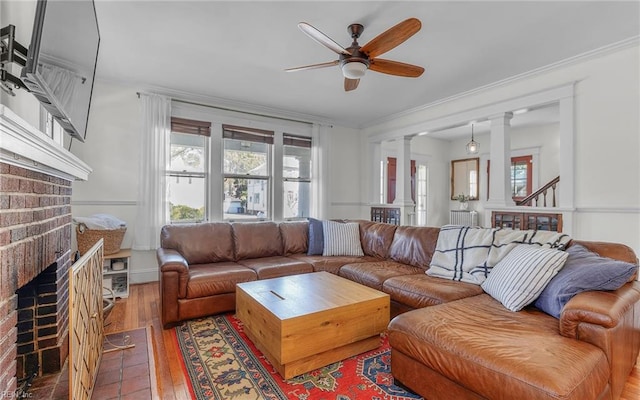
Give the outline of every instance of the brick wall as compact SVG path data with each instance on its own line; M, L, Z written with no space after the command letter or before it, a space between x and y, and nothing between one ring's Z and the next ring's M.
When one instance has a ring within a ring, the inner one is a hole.
M36 323L33 328L34 337L43 336L36 343L33 353L20 358L20 362L31 357L38 357L41 372L54 372L60 368L68 354L68 272L71 265L71 181L0 162L0 387L9 392L16 389L18 301L17 290L25 286L48 267L55 265L53 273L49 270L47 279L55 282L55 289L50 289L35 296L49 300L55 296L55 309L48 307L47 317L56 316L55 330L50 323L44 324L41 330ZM21 365L19 371L29 370Z

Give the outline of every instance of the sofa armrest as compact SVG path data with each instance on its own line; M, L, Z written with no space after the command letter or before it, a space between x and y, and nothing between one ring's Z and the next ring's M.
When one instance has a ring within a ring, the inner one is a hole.
M158 265L161 272L174 271L181 273L188 273L189 266L185 258L176 250L171 249L159 248L156 253L157 257Z
M179 321L178 312L178 299L186 297L187 285L189 278L189 266L186 260L178 251L171 249L159 248L156 252L158 266L161 315L163 325L166 326L170 323Z
M581 326L585 324L592 325L597 325L609 329L616 327L629 311L633 309L635 304L640 300L640 282L636 281L625 284L620 289L613 291L591 291L580 293L572 298L566 305L563 310L560 319L560 331L563 336L572 338L581 339Z
M620 289L613 291L593 291L580 293L572 298L566 305L562 312L560 319L560 333L564 336L586 342L596 346L604 352L609 362L611 373L610 381L613 397L617 398L622 391L627 377L635 364L640 350L640 281L628 282Z

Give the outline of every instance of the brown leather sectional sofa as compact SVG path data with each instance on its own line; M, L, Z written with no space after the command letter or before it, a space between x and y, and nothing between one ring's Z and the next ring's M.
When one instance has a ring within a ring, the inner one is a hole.
M403 384L428 399L617 399L640 352L640 282L632 280L616 291L594 291L578 294L566 305L559 320L530 306L519 312L510 312L477 285L431 277L425 274L436 246L439 228L398 226L358 220L364 257L307 255L308 241L308 222L289 222L211 223L165 226L161 234L161 247L157 252L159 269L162 322L165 327L183 320L235 310L235 283L317 271L327 271L388 293L391 299L393 320L389 324L389 341L392 348L392 374ZM600 255L638 264L638 260L631 249L621 244L579 241L584 246Z

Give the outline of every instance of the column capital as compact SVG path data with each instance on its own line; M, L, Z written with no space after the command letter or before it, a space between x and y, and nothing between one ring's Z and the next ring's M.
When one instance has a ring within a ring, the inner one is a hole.
M492 124L496 123L500 123L505 124L509 123L510 121L513 117L513 113L511 112L505 112L493 115L492 115L488 117Z
M408 144L412 140L414 136L403 136L395 139L395 140L399 142L402 141L406 143L404 144Z

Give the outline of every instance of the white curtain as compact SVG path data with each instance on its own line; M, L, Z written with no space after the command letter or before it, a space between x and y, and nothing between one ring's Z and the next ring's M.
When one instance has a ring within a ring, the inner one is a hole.
M137 208L137 212L133 248L137 250L154 250L160 246L160 228L169 222L169 215L166 185L166 172L169 159L171 122L171 99L167 97L153 94L141 94L143 122L143 127L139 143L140 148Z
M327 212L327 196L326 187L328 178L327 169L327 150L329 143L328 138L329 134L328 130L330 128L317 124L313 124L312 131L312 158L313 162L312 169L312 190L313 196L312 201L311 216L315 218L322 219L326 218Z

